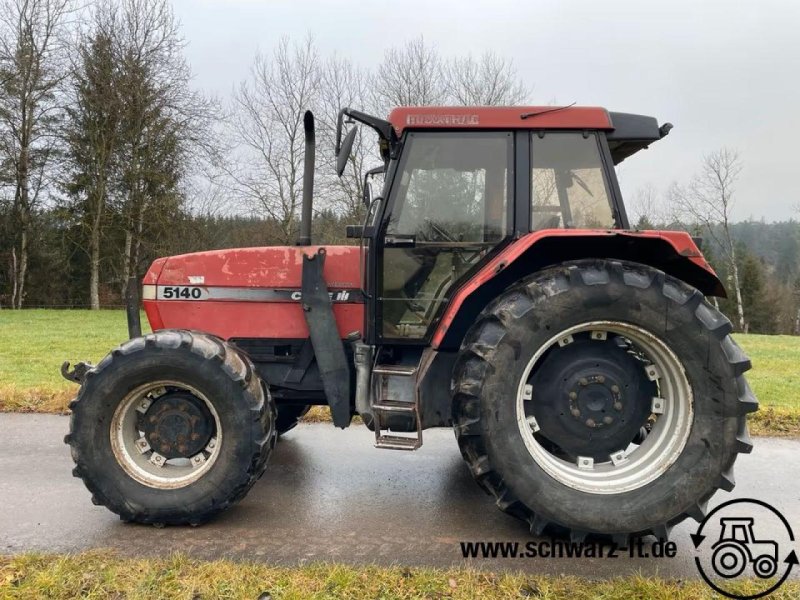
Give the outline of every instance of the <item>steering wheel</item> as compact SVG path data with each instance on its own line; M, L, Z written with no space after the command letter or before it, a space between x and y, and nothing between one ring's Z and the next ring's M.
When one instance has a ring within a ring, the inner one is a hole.
M456 239L451 236L450 234L434 221L430 219L425 219L425 224L440 238L445 241L452 242L456 242Z

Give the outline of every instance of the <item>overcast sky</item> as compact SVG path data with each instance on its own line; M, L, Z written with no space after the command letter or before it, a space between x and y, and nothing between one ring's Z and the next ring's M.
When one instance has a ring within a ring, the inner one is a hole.
M735 217L777 220L800 216L792 209L800 203L798 135L800 131L800 0L712 1L568 1L371 0L173 0L188 45L186 51L199 87L227 98L235 84L246 76L256 50L270 51L283 34L299 40L310 32L323 54L337 52L368 68L379 63L386 48L421 35L445 55L477 54L489 49L512 59L521 77L532 89L532 104L569 103L604 106L610 110L647 114L676 125L669 137L619 165L619 177L627 199L642 185L652 184L660 193L674 180L683 181L696 171L704 154L724 146L738 149L744 167L736 193Z

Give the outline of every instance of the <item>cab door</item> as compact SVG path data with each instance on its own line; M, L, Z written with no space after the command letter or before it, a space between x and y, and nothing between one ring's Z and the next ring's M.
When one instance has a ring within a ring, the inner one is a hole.
M376 337L387 342L424 343L428 338L433 324L459 282L488 258L497 247L507 240L512 229L513 167L513 136L511 132L439 132L410 132L404 141L402 155L392 181L380 229L377 233L376 296Z

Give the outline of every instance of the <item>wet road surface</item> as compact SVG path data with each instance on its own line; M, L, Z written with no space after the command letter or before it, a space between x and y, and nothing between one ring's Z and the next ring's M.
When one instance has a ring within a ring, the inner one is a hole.
M697 527L689 520L674 529L671 539L677 542L678 557L667 559L470 559L462 558L459 541L531 541L525 524L500 512L472 480L461 458L451 430L426 430L423 447L415 452L374 450L372 433L360 425L341 431L328 424L301 425L280 440L266 472L244 500L212 522L200 527L172 527L162 528L125 524L104 508L93 506L82 481L71 477L72 461L62 439L68 428L67 416L0 414L0 554L28 551L71 552L94 548L112 548L126 555L153 556L179 551L201 558L231 558L285 564L326 561L436 566L469 565L480 568L521 570L530 572L605 577L637 571L671 577L696 577L689 536ZM783 512L797 531L800 527L800 440L757 438L753 454L740 456L736 469L737 486L733 494L720 492L712 499L710 507L735 497L750 496L765 500Z

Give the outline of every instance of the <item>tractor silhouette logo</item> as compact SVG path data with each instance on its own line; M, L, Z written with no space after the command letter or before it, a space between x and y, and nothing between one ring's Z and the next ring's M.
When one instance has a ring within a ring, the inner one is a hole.
M778 545L775 541L767 540L755 540L753 532L754 518L731 518L720 518L721 531L720 538L713 546L712 564L714 572L718 575L725 578L733 578L741 575L748 563L752 564L755 574L759 577L765 579L774 576L777 570L778 558Z
M773 592L782 585L798 562L793 531L784 516L773 507L763 501L752 499L736 499L724 503L713 509L700 524L696 533L690 535L696 551L695 563L701 576L711 588L727 597L745 600L759 598ZM760 584L755 592L749 595L743 595L732 592L729 582L741 576L750 577Z

